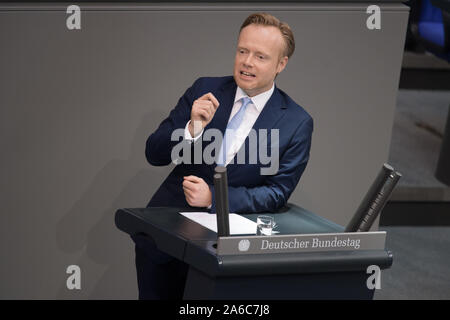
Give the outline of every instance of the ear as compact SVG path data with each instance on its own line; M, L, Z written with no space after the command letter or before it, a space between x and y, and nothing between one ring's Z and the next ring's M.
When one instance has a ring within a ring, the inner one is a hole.
M289 57L285 56L281 58L278 64L277 70L277 74L281 73L284 69L286 66L288 62Z

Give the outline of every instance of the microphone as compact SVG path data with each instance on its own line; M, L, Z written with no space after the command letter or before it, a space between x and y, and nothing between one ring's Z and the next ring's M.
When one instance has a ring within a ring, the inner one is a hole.
M387 202L391 193L402 175L394 170L391 166L385 163L364 198L350 222L346 227L345 232L365 232L370 230L370 228L378 215L382 210Z
M229 211L228 192L227 171L226 167L220 166L215 167L214 181L215 193L216 213L218 237L226 236L230 236L229 219Z

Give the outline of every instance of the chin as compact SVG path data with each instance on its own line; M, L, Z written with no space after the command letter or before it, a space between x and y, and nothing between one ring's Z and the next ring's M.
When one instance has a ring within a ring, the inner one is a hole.
M237 85L242 89L248 94L250 94L252 92L253 86L248 85L248 84L246 85L245 83L241 83L237 82Z
M250 83L243 81L237 77L235 76L234 75L234 79L237 85L242 89L251 90L253 86Z

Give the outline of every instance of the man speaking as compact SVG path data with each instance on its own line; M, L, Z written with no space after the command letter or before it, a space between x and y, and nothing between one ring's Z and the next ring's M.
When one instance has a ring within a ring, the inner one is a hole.
M149 202L148 207L195 207L215 212L213 173L216 165L227 166L229 205L230 212L242 213L273 212L284 206L297 185L309 159L313 122L311 116L285 93L275 86L274 80L284 69L295 48L293 33L288 25L270 14L258 13L249 16L241 26L236 51L233 76L210 78L200 78L185 92L169 115L148 139L146 145L146 157L149 163L156 166L164 166L174 162L172 151L180 141L173 141L172 134L178 129L184 132L183 142L204 151L212 142L202 138L208 135L208 131L219 132L223 135L214 163L186 161L177 164ZM187 270L186 264L158 250L149 239L141 236L133 236L136 246L136 264L140 299L182 299ZM264 174L262 161L251 161L253 153L261 154L261 148L267 148L277 155L275 172Z

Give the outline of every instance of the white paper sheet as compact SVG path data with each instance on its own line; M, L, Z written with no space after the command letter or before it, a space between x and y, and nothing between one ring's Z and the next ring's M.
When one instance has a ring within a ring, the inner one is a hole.
M244 217L233 213L229 213L230 235L247 234L256 234L256 223ZM180 214L192 220L217 233L217 225L216 214L212 214L205 212L180 212Z

